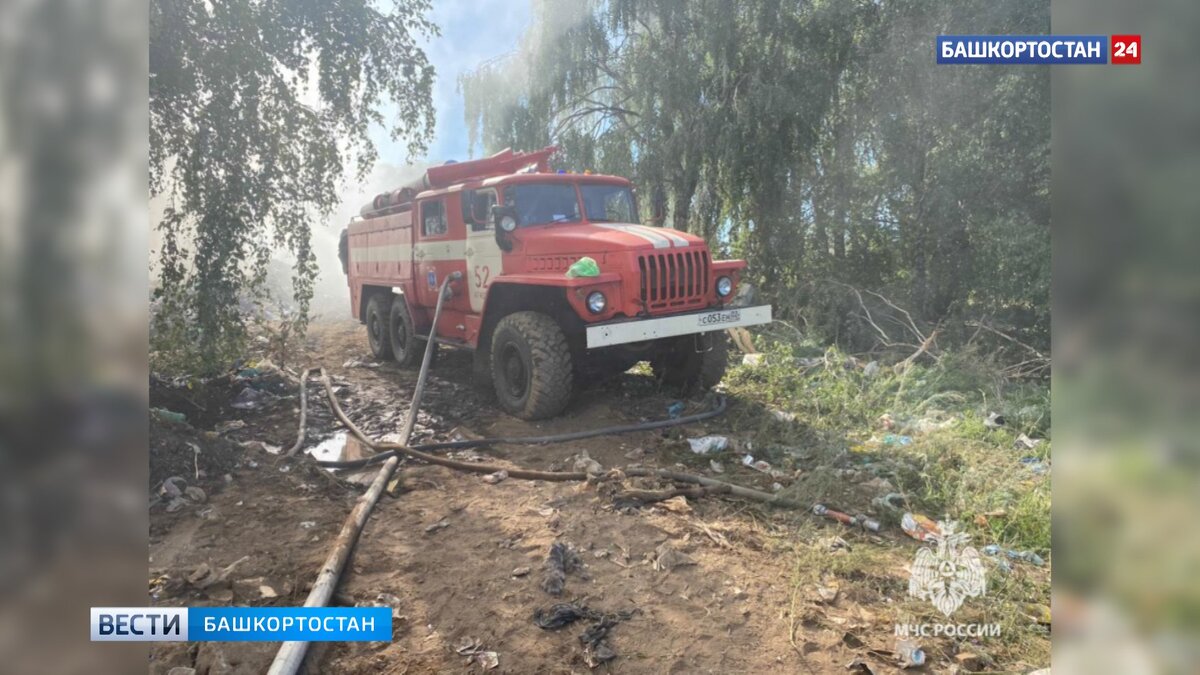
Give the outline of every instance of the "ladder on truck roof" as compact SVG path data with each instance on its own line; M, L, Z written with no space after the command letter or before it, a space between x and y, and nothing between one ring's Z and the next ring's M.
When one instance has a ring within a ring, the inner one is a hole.
M454 162L427 169L421 177L406 184L393 191L381 193L359 210L362 218L371 218L388 213L411 202L415 195L425 190L441 188L468 181L516 173L524 170L549 171L549 156L557 150L557 146L548 146L540 150L529 152L515 152L507 148L489 157L461 162Z

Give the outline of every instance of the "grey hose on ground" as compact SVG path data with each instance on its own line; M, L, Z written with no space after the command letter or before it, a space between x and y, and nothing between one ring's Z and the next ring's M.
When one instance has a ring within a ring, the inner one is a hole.
M348 517L305 602L305 607L325 607L333 596L345 565L369 516L400 460L399 456L392 456L382 466L366 493L361 497ZM407 443L422 398L424 385L434 349L438 319L451 282L461 279L462 273L454 272L446 277L441 285L432 324L408 417L402 433L402 442ZM308 650L309 641L287 641L282 643L268 671L268 675L294 675L299 669ZM340 413L329 380L322 368L322 381L331 402ZM356 427L349 425L363 441L368 441ZM303 441L303 428L297 445ZM304 381L302 377L301 386L303 392Z
M705 420L723 414L727 408L727 399L719 395L711 409L689 416L551 435L531 437L503 437L437 442L409 446L403 449L419 451L464 449L494 445L538 445L551 444L602 436L654 430L673 427ZM373 443L359 438L378 450L391 450L364 459L352 460L321 460L316 463L324 468L339 469L357 469L384 461L404 446L391 443ZM330 395L331 405L337 405Z

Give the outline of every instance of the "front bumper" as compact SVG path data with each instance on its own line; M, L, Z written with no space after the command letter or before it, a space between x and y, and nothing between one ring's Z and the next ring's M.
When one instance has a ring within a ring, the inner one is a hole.
M632 343L655 339L722 330L730 328L764 324L772 322L771 305L730 308L719 310L708 310L648 319L630 319L591 325L586 328L587 344L588 349Z

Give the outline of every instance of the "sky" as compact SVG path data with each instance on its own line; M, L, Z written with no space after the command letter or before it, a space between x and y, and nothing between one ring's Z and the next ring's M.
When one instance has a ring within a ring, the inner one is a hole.
M441 29L441 35L425 42L424 49L437 74L433 94L436 117L435 140L431 143L427 157L414 159L439 165L450 159L461 161L468 158L468 140L464 118L463 98L458 86L458 77L483 62L515 50L519 38L525 31L531 19L530 0L433 0L433 8L429 18ZM393 142L381 128L374 136L382 162L395 165L411 164L403 143Z
M380 192L392 189L418 176L425 169L409 165L441 164L450 159L461 161L469 158L463 100L458 88L459 75L492 58L513 52L531 20L531 0L434 0L430 18L441 29L441 35L426 41L423 47L437 74L432 98L436 113L435 136L425 157L408 158L405 142L393 142L385 128L376 128L371 136L379 151L379 160L364 181L355 180L352 172L346 176L341 192L340 204L322 225L313 228L313 249L319 269L312 306L315 315L344 317L349 310L346 280L336 256L339 233L366 202ZM384 106L384 119L395 119L394 107Z

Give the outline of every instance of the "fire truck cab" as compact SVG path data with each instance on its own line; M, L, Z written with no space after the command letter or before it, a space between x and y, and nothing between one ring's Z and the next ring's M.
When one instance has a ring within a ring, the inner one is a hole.
M728 363L724 329L770 322L771 306L733 306L744 260L713 261L703 238L677 230L640 224L632 183L622 177L550 171L548 160L555 147L527 153L503 151L489 158L429 168L419 180L373 198L342 233L340 255L349 283L352 314L366 325L371 352L378 358L393 357L403 365L418 365L429 335L439 286L449 273L462 272L462 281L453 283L434 334L436 343L474 350L476 373L491 379L501 406L519 418L538 419L556 415L568 404L575 382L603 378L647 359L661 382L691 392L717 384ZM600 268L595 276L567 275L568 268L586 256Z

